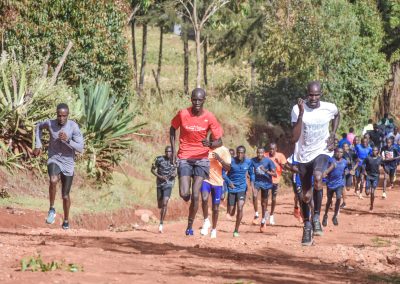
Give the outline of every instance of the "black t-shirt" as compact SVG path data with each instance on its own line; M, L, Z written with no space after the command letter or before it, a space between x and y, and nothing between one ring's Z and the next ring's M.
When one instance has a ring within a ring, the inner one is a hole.
M399 155L398 151L393 145L390 147L389 148L386 144L383 148L382 146L382 156L385 159L397 158ZM387 166L395 168L397 167L397 160L391 161L385 161L384 159L383 163Z
M368 133L370 136L370 140L373 142L374 146L379 147L380 147L380 146L381 139L383 136L379 130L371 130L373 131L369 131Z
M349 152L343 152L343 157L347 162L349 166L349 167L353 168L355 166L357 159L357 154L351 149L349 149Z
M363 164L367 173L367 176L370 178L375 178L379 177L379 168L382 163L382 157L379 156L377 157L368 156L365 160L364 158Z
M172 177L173 172L174 174L175 168L173 164L172 164L170 159L168 159L164 156L159 156L155 159L154 164L157 170L157 174L162 176L166 176L169 177L169 180L172 181L174 180L174 177ZM162 180L159 180L157 177L157 182L161 182L162 183L166 181Z

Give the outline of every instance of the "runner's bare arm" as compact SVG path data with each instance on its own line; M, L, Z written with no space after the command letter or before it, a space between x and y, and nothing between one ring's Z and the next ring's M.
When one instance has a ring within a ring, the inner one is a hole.
M175 128L171 126L170 129L170 141L172 152L172 163L175 164L176 162L176 155L175 146L176 134L176 130Z
M325 177L335 168L335 164L333 163L324 171L323 176L324 177Z
M292 143L296 143L299 139L301 135L303 118L304 110L304 103L303 99L299 98L297 103L299 110L298 119L297 117L297 122L296 122L292 124L293 128L292 129Z
M221 163L221 164L225 171L229 171L231 166L230 167L230 163L226 163L217 153L213 152L212 154L215 159L220 163Z

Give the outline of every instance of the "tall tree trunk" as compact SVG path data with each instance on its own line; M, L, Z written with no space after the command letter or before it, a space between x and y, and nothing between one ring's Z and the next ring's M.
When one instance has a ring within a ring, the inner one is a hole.
M390 93L390 104L388 113L390 113L397 116L399 114L398 111L398 106L400 103L400 61L399 61L392 64L392 81Z
M187 96L189 93L189 51L188 38L188 34L187 25L186 27L185 24L182 27L183 44L184 50L184 92Z
M162 62L163 50L163 28L164 27L160 26L160 30L159 47L159 54L158 61L157 74L157 81L159 82L160 75L161 71Z
M207 70L208 58L208 38L206 37L204 41L203 52L204 59L203 60L203 69L204 85L207 86L208 84Z
M140 73L139 88L139 94L141 95L143 92L144 84L145 68L146 64L147 46L147 24L143 24L143 29L142 48L141 67Z
M132 19L131 24L131 35L132 39L131 43L132 47L133 63L134 67L133 73L134 77L135 89L138 90L138 79L137 56L136 46L135 31L135 21L136 20Z
M200 30L196 28L195 33L196 52L196 64L197 70L196 83L196 87L199 88L201 87L201 39Z

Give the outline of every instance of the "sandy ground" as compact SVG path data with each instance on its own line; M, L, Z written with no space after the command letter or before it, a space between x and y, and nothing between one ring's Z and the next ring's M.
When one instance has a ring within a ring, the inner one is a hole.
M200 236L199 229L202 223L199 211L195 226L195 236L187 238L184 234L186 221L171 221L166 223L164 233L159 235L157 224L141 224L132 229L121 232L83 228L64 231L60 228L61 219L58 215L56 224L48 228L44 223L45 213L18 209L1 209L0 234L0 283L264 283L347 283L372 283L397 274L400 269L400 189L389 192L387 200L377 198L374 213L369 213L369 199L360 200L351 193L347 202L348 208L340 212L338 227L331 224L332 211L323 237L316 237L314 245L310 247L301 247L302 225L293 216L293 196L289 194L278 196L278 204L275 215L276 225L267 227L266 233L259 233L259 227L251 224L253 213L251 202L247 201L245 209L244 223L240 229L240 238L233 238L234 221L226 219L224 207L221 211L217 239ZM51 272L21 272L20 267L21 258L39 255L46 262L63 260L83 266L84 271L75 273L59 270ZM376 195L382 195L380 189Z

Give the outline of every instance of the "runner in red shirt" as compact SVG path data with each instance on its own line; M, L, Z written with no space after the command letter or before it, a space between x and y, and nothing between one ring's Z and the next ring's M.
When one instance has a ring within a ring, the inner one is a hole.
M170 140L173 153L173 162L175 162L175 151L176 130L180 128L178 159L179 193L181 197L186 201L192 200L189 209L188 226L186 230L186 235L193 235L193 231L192 227L199 204L199 193L203 180L209 178L209 167L210 163L208 156L210 148L215 148L223 145L221 139L223 132L222 128L213 114L203 108L206 97L206 93L202 88L197 88L192 91L191 97L192 107L180 110L176 116L171 120L170 136ZM213 142L207 141L207 134L210 130ZM190 194L190 186L192 183L192 194Z

